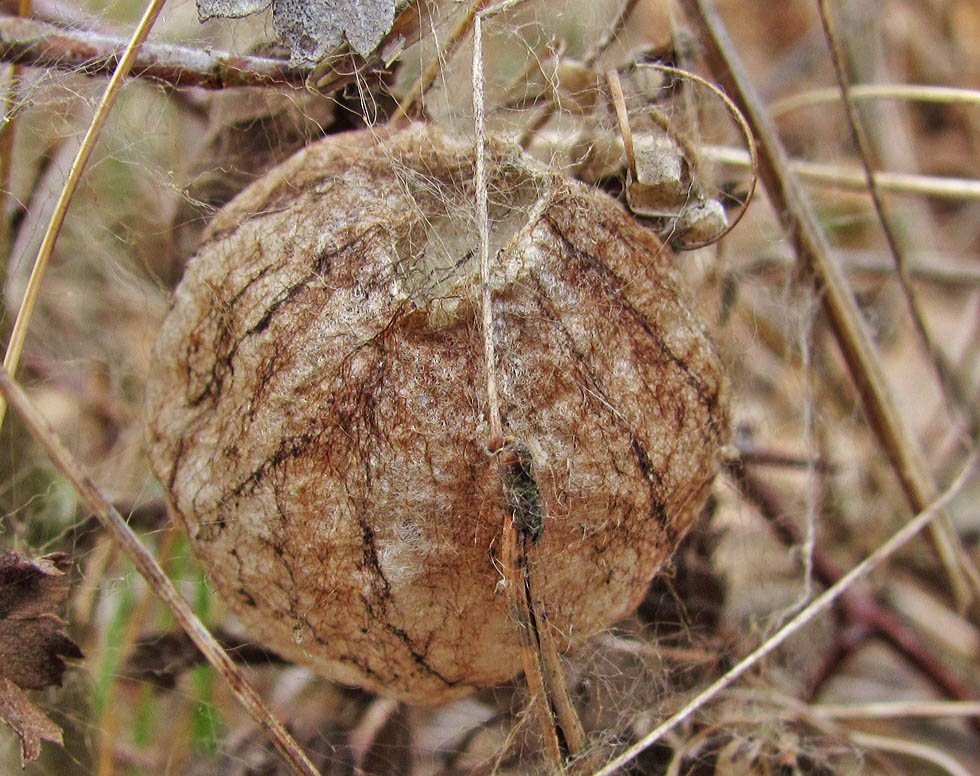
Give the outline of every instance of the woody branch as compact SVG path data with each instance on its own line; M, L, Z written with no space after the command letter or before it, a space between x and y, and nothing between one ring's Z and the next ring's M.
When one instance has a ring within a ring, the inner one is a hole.
M286 60L238 54L216 50L207 51L191 47L147 42L142 46L132 70L132 75L153 80L177 87L194 86L209 89L249 86L304 86L310 72L308 68L291 66ZM126 45L124 39L92 31L64 28L43 22L11 16L0 16L0 60L29 67L53 68L92 76L111 75Z

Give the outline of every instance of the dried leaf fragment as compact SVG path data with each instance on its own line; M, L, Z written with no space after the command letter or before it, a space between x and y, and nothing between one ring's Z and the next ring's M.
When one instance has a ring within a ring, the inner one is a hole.
M65 658L82 658L81 650L64 632L65 622L49 612L64 600L67 594L67 578L64 574L69 561L64 553L53 553L31 562L22 560L17 553L8 552L0 556L0 717L18 733L22 742L22 756L25 763L38 758L41 738L61 744L61 731L30 700L23 690L60 684L66 666Z
M20 738L22 746L22 760L25 764L34 761L40 754L40 746L41 738L62 745L62 730L39 710L31 701L23 690L10 680L0 676L0 718L14 729Z
M315 63L340 46L345 38L359 55L366 57L377 47L394 23L395 0L197 0L198 15L202 22L212 18L239 18L259 12L273 5L273 22L278 35L289 46L293 62Z

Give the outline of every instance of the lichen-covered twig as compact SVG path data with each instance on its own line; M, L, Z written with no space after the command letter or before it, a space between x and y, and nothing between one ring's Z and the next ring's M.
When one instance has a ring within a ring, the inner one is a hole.
M210 89L250 86L281 86L304 87L311 68L290 66L288 60L236 54L218 50L207 51L200 49L163 43L145 43L134 61L129 76L145 78L176 87L198 87ZM49 68L95 76L108 75L113 73L126 47L126 41L118 37L87 30L70 30L36 20L0 16L0 61L16 63L23 66Z

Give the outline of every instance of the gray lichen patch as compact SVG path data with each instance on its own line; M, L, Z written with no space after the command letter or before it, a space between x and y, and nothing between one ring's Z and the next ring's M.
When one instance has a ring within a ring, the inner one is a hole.
M345 38L358 53L367 58L393 26L396 6L395 0L197 0L198 15L202 22L214 18L242 18L265 10L271 5L273 9L273 23L280 38L290 48L292 61L299 63L315 63L337 49Z
M493 320L504 431L529 453L506 489L496 462L486 453L487 423L473 183L474 149L431 128L417 127L391 135L367 131L329 138L302 151L241 194L218 215L187 270L155 349L148 400L152 462L214 583L256 639L338 681L364 686L413 702L428 703L508 679L520 670L515 626L498 584L497 551L503 514L517 490L526 497L535 590L558 634L584 638L630 612L695 515L715 468L715 450L728 439L727 404L718 360L677 285L664 248L611 200L545 169L506 143L491 141L489 148Z

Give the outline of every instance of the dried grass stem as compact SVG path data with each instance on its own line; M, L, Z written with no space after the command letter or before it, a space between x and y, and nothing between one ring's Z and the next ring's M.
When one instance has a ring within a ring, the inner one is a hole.
M21 305L14 322L3 363L5 369L15 374L46 269L62 227L70 204L95 145L114 105L122 84L132 68L140 47L147 37L166 0L150 0L138 25L106 88L79 149L60 194L34 263ZM0 399L0 427L6 410L6 403Z
M801 264L813 274L821 289L824 306L872 427L892 464L914 513L919 513L935 500L938 490L924 454L897 405L878 352L862 319L852 291L841 268L834 259L812 207L790 169L787 154L757 93L750 81L722 22L710 0L683 0L682 6L693 23L705 48L709 64L721 84L734 98L753 130L759 151L760 173L771 202L796 250ZM946 515L941 515L929 528L933 546L951 584L958 606L965 608L970 601L980 598L980 574L966 554Z
M210 663L228 683L232 691L255 721L268 735L283 756L291 771L300 776L320 776L318 772L294 740L237 668L231 658L192 610L150 552L140 542L122 516L98 489L37 410L19 385L15 384L6 368L0 366L0 392L17 411L39 445L46 451L57 468L69 481L83 502L97 517L116 545L124 551L151 588L169 608L175 619Z
M857 111L844 65L845 52L835 30L826 0L818 0L819 15L839 86L848 121L864 172L870 196L889 249L894 260L897 279L905 299L922 348L930 359L942 390L949 403L957 407L966 420L970 438L976 440L980 435L980 418L957 372L929 333L921 307L912 284L905 250L885 206L873 164L874 151Z

